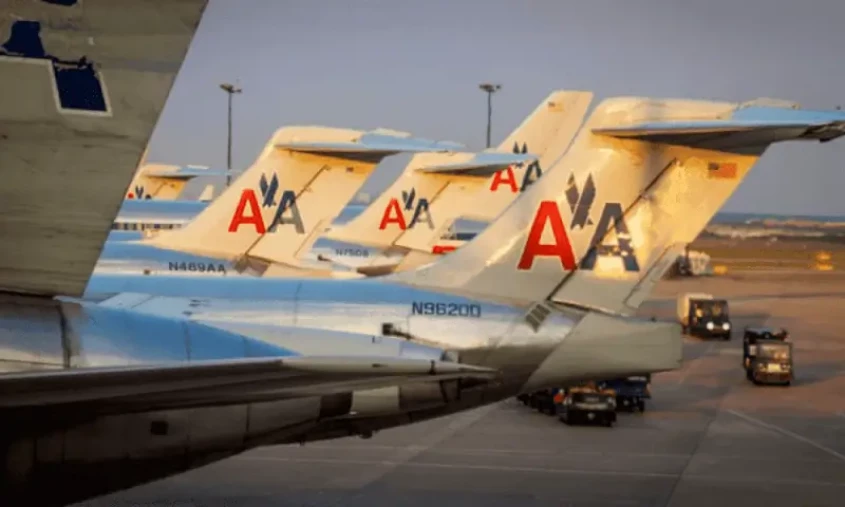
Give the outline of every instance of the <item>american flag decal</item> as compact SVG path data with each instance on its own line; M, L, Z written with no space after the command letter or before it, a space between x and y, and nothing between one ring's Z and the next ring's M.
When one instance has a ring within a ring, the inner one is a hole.
M708 164L708 178L717 178L734 179L737 175L737 167L735 163L718 163L712 162Z

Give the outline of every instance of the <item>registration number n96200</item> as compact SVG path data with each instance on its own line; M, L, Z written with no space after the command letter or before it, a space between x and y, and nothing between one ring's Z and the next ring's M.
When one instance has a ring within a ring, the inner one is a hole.
M481 318L481 306L477 304L467 303L426 302L412 302L412 315L422 315L445 316Z

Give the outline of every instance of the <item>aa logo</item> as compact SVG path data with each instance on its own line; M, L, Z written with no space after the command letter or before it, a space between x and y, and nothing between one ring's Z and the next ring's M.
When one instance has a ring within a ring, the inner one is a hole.
M593 224L589 214L595 199L596 189L591 175L588 176L583 188L579 190L573 175L570 175L567 185L567 189L565 193L572 215L572 220L570 226L571 229L579 228L580 229Z
M542 171L538 161L535 160L526 167L519 185L517 185L517 179L514 173L514 166L510 166L496 173L491 180L490 191L493 192L498 191L500 187L508 188L512 193L523 192L532 184L538 180L542 175ZM512 149L513 153L528 153L527 148L527 144L523 143L521 150L517 142ZM519 162L515 167L522 168L524 164Z
M416 193L414 187L409 191L402 191L402 204L395 198L391 198L384 210L382 218L379 226L379 230L385 230L389 224L395 224L401 230L411 229L421 222L427 223L429 229L434 229L433 221L429 209L429 201L425 198L416 199ZM411 215L410 221L406 221L405 214L407 213Z
M558 204L553 201L542 201L536 212L517 267L520 270L530 270L537 257L557 257L563 269L569 271L576 269L594 270L599 256L620 259L625 271L636 272L640 270L639 264L631 242L631 235L625 220L621 204L616 202L605 203L590 240L588 250L578 266ZM574 178L570 177L570 183L565 195L572 215L570 231L587 229L594 223L590 216L591 209L595 200L595 186L590 176L580 191L575 184ZM551 229L553 239L552 243L542 243L542 236L547 227ZM615 234L616 243L611 245L609 234L612 228Z
M130 199L151 199L151 195L145 194L145 187L141 185L136 185L134 188L134 192L130 191L127 196Z
M230 222L228 232L237 232L241 225L252 225L257 233L275 232L278 226L288 224L293 225L298 234L304 234L304 227L296 200L296 194L291 190L283 190L279 196L279 181L275 173L269 181L263 174L258 185L261 195L261 202L260 206L254 189L244 189ZM273 217L268 226L265 222L262 211L263 208L269 208L274 210Z

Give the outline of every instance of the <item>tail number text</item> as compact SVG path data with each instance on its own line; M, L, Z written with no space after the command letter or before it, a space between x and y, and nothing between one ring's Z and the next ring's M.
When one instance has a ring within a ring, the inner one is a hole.
M412 315L424 315L447 316L481 318L481 307L477 304L453 303L431 302L412 302Z

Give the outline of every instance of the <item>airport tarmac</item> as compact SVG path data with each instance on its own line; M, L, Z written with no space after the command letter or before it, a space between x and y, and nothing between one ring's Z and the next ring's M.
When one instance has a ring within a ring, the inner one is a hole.
M621 414L616 427L567 427L556 419L531 410L513 399L465 413L379 433L369 440L355 438L306 445L263 448L201 469L85 503L78 506L213 507L296 506L711 506L840 506L845 504L845 330L845 275L834 273L774 273L662 282L642 314L672 319L675 311L674 295L685 291L708 292L730 299L735 327L765 324L788 327L795 345L796 379L791 387L755 387L745 379L741 364L741 333L737 332L729 343L686 339L684 368L654 376L652 398L645 413Z

